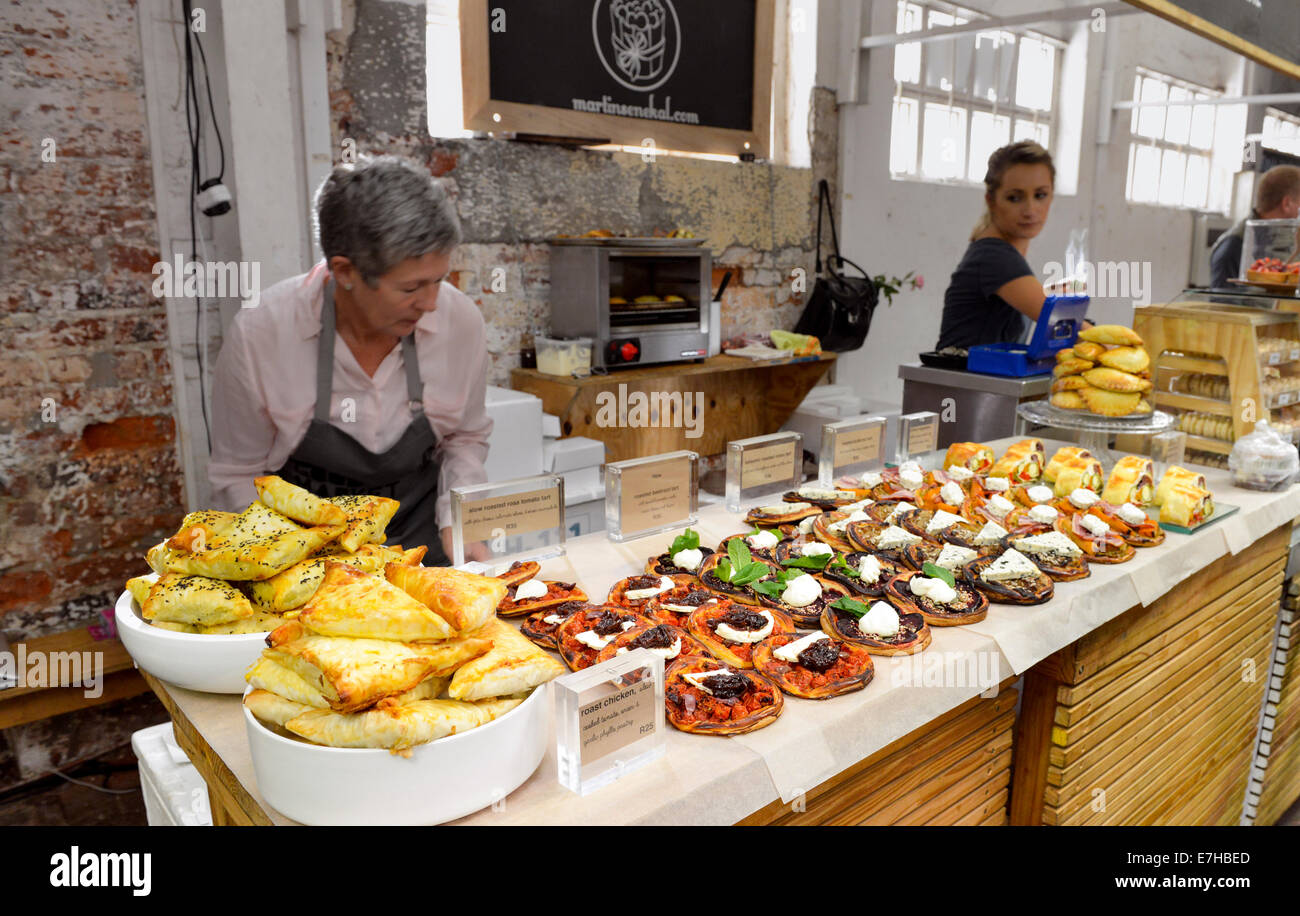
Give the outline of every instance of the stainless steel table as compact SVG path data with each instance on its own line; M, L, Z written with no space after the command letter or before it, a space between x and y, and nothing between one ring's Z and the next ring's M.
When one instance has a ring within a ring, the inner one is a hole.
M1052 379L1050 374L1015 378L928 367L915 363L899 365L898 375L904 380L903 412L934 411L940 415L939 447L962 441L988 441L993 439L1027 433L1031 430L1017 414L1017 405L1023 401L1042 399L1048 395Z

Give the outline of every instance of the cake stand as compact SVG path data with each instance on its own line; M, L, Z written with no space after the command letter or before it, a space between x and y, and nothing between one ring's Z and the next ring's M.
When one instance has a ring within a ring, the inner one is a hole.
M1047 400L1022 402L1017 409L1018 415L1027 422L1039 425L1080 431L1080 444L1102 463L1104 469L1108 474L1118 459L1111 452L1110 439L1113 435L1127 433L1148 435L1163 432L1173 427L1175 419L1171 414L1157 410L1151 413L1117 418L1104 417L1086 411L1062 409L1054 406Z

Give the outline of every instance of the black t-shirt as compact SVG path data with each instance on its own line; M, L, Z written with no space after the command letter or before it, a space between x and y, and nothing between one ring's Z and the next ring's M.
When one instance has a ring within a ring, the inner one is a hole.
M985 238L972 241L952 276L945 294L940 334L936 349L951 347L967 348L980 344L1022 341L1029 324L1028 319L997 295L995 291L1008 282L1033 273L1023 255L1011 244L999 238Z

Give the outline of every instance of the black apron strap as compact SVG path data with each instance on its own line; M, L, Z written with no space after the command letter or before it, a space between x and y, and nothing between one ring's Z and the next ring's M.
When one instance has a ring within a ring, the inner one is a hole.
M321 331L318 344L315 419L324 423L329 424L332 401L332 388L336 325L336 316L333 292L333 279L327 279L324 289L324 297L321 314Z
M423 388L419 372L418 357L414 341L415 331L401 338L402 353L406 376L408 397L408 408L413 417L423 413Z

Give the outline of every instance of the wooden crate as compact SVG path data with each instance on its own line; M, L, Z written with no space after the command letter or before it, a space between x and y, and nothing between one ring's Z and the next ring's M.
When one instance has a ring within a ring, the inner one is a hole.
M1130 609L1034 667L1025 676L1017 734L1010 816L1012 824L1237 824L1241 818L1262 703L1269 680L1269 660L1289 543L1290 525L1279 527L1235 557L1226 557L1190 577L1149 606Z
M0 730L40 720L73 711L133 697L147 692L149 688L134 667L134 662L119 639L96 639L87 627L16 642L10 650L16 654L21 643L29 654L44 653L47 658L60 653L102 653L102 691L98 697L87 697L84 687L61 684L51 684L47 686L16 686L0 692Z
M1294 403L1294 396L1270 398L1264 395L1264 376L1269 357L1261 355L1260 343L1269 338L1300 339L1300 326L1297 314L1206 303L1182 302L1136 309L1133 329L1143 338L1152 360L1153 403L1156 408L1177 414L1194 411L1231 419L1231 438L1225 439L1189 435L1187 448L1226 455L1237 438L1252 430L1256 419L1275 419L1272 414L1284 403ZM1209 398L1173 390L1179 378L1189 374L1205 374L1226 377L1230 391L1227 399ZM1275 365L1283 376L1300 374L1300 363L1287 358Z
M1017 692L1008 679L994 698L976 697L896 741L814 789L792 805L777 801L742 820L741 825L780 825L784 826L928 824L939 825L1005 825L1011 772L1012 740Z
M1254 822L1260 825L1274 825L1300 796L1300 612L1288 608L1283 610L1279 644L1274 659L1273 679L1277 689L1276 699L1272 695L1266 708L1260 748L1264 769ZM1287 604L1300 604L1294 599Z

